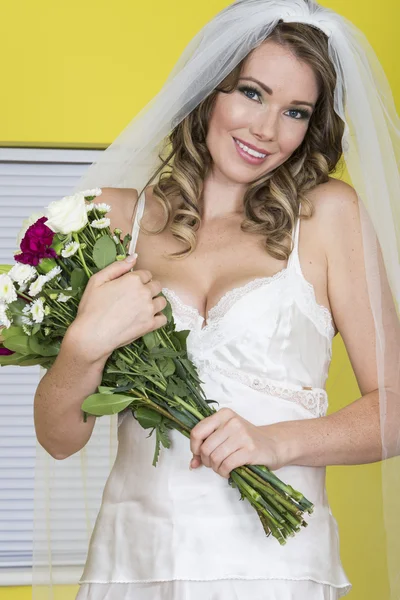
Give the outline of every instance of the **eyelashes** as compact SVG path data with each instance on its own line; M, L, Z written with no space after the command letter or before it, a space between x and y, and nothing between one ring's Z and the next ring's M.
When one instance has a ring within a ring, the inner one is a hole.
M253 98L251 98L244 93L246 92L250 92L255 94L260 98L261 98L261 94L258 90L258 89L250 85L246 85L242 86L239 86L238 89L241 92L248 98L251 100ZM300 117L290 117L296 119L294 120L310 119L311 115L309 111L304 109L289 109L288 113L289 112L292 112L300 114Z

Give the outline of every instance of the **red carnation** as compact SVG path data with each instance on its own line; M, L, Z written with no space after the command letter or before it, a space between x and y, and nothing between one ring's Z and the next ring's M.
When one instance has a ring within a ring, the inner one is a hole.
M42 258L55 258L58 256L54 249L50 247L52 243L55 233L48 227L45 224L47 217L42 217L28 228L22 241L20 246L22 253L14 256L15 261L33 266L37 266Z

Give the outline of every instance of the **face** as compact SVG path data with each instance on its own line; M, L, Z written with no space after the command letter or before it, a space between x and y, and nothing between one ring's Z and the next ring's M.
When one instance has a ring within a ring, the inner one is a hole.
M219 92L210 118L207 139L207 145L213 160L213 169L214 175L218 173L232 182L246 184L284 163L302 142L308 129L310 118L319 94L316 76L310 66L300 61L287 49L268 39L252 53L246 61L236 89L231 93ZM254 159L236 145L235 138L254 146L268 156Z

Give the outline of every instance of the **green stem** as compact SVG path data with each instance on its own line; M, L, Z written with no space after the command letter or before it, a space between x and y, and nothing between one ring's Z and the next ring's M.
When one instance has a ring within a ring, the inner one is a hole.
M272 496L283 506L288 510L295 515L300 516L302 513L297 504L294 504L290 498L284 498L281 493L276 491L273 486L249 469L245 467L241 467L237 469L240 473L242 477L245 477L245 472L247 477L256 480L259 484L264 486L265 491L268 495Z
M178 396L174 394L173 398L183 407L188 411L190 412L196 417L200 420L203 420L205 417L203 415L190 405L188 404Z
M59 266L67 273L70 278L71 276L71 272L63 261L57 258L56 257L56 261Z
M268 496L268 502L271 503L274 508L298 530L300 527L302 521L301 517L299 519L291 513L292 507L288 510L283 506L279 502L279 493L271 493L266 484L257 480L244 470L237 469L238 471L240 470L240 475L251 485L262 493Z
M29 297L31 296L26 295L22 292L19 292L18 290L17 295L29 301L30 303L33 302L33 298Z
M164 416L168 419L178 424L179 426L190 434L190 429L181 423L178 419L174 417L167 411L162 408L156 403L136 390L135 392L135 396L138 396L143 399L143 403L146 405L150 405L155 412L158 412ZM129 391L128 394L129 396Z
M282 545L286 544L286 541L280 530L279 524L276 521L269 513L265 508L256 501L254 496L253 491L239 475L232 470L231 476L242 493L246 497L250 503L256 510L257 512L262 514L267 521L272 534L279 542Z
M88 268L83 255L80 245L79 244L78 253L78 254L82 263L82 265L88 278L90 278L93 274ZM78 236L75 232L72 234L75 241L80 244L80 241Z

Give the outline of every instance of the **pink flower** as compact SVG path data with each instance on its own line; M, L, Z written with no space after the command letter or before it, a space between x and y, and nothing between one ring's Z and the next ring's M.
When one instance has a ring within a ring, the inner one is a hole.
M48 227L45 224L47 217L42 217L28 228L21 242L20 246L22 253L14 256L15 261L33 266L37 266L42 258L55 258L59 256L51 246L55 233Z

